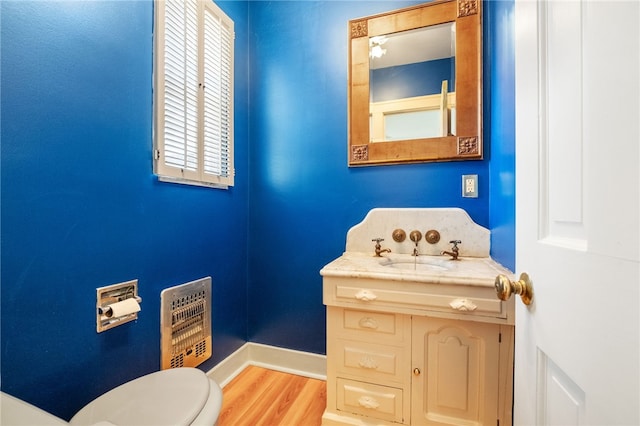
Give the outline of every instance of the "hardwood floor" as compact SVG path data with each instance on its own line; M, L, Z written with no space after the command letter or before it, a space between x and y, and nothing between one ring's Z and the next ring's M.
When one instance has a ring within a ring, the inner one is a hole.
M253 366L249 366L223 388L223 403L217 426L256 426L260 425L269 426L313 426L321 424L321 418L326 405L326 383L322 380L308 378Z

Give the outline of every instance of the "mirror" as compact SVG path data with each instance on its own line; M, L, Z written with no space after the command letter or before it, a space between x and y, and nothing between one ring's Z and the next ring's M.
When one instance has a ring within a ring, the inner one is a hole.
M482 37L480 0L448 0L433 2L350 21L349 70L349 166L482 159L482 86L481 82L482 60L481 43Z
M411 139L416 139L455 135L455 102L455 21L386 35L369 37L370 131L370 141L377 142Z

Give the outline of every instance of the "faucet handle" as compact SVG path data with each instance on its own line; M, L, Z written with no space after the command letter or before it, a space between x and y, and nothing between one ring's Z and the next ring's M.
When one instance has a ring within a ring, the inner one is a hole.
M428 230L425 234L425 240L430 244L435 244L439 242L440 240L440 234L437 230L431 229L432 230Z
M403 242L406 238L406 234L404 230L398 228L393 231L392 236L394 241L399 243Z
M372 239L372 242L376 242L375 249L374 248L375 257L381 257L381 253L385 253L386 252L390 253L391 251L390 249L386 248L387 249L382 249L380 242L385 240L384 239L379 237L377 238Z
M452 256L452 260L458 260L459 254L459 248L457 245L461 243L461 240L451 240L450 243L453 244L451 251L444 251L440 253L444 255L448 255Z

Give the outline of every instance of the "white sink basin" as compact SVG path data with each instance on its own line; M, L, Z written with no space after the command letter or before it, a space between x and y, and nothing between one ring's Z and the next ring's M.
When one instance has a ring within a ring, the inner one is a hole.
M386 258L380 262L381 266L404 270L427 271L447 271L451 269L451 263L443 260L436 260L418 256L413 256L410 258L393 258L395 259Z

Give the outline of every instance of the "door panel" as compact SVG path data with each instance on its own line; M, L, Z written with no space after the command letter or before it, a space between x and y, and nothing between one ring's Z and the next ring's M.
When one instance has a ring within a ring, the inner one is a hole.
M543 352L538 351L538 370L539 374L537 387L538 391L538 418L541 419L541 424L566 425L577 425L583 422L585 406L585 398L584 391L576 384L554 363Z
M496 425L498 420L500 325L468 321L449 320L427 317L413 317L412 334L412 360L421 373L414 376L412 383L412 406L411 423L418 425Z

